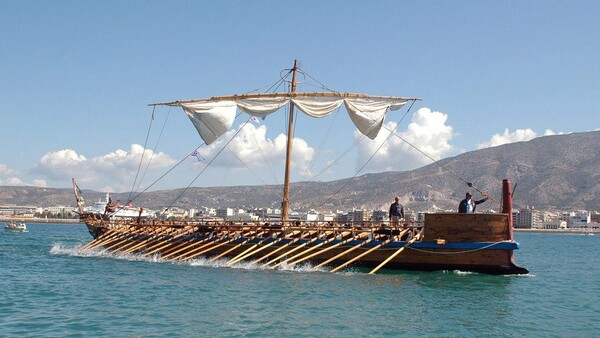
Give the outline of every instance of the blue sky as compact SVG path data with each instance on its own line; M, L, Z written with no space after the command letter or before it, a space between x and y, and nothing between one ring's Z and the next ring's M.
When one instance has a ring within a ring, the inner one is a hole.
M0 1L0 128L2 136L0 151L0 185L32 185L62 188L70 186L70 178L75 175L83 189L130 191L138 168L152 113L151 102L244 93L277 82L281 69L290 68L297 58L302 69L329 88L339 91L424 98L402 119L406 109L388 114L386 121L391 128L400 121L396 133L438 159L489 146L553 134L589 131L600 129L600 42L600 2L590 1L150 1ZM150 190L195 186L282 183L279 146L286 110L281 110L263 122L244 127L242 137L231 143L229 149L192 183L212 156L227 142L227 135L210 147L200 148L207 161L185 156L203 143L181 109L157 107L144 159L153 158L138 188L144 188L183 158L183 162ZM342 111L338 117L313 121L300 115L295 133L298 143L293 180L332 180L353 176L375 152L379 151L359 174L392 170L409 170L431 163L393 135L384 147L378 148L388 132L372 142L362 142L332 166L326 166L349 148L357 136L348 116ZM247 118L235 120L234 132ZM299 90L319 90L306 84Z

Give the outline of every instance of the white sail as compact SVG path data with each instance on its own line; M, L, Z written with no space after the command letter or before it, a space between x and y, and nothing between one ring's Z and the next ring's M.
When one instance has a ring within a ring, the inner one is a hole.
M234 119L236 108L253 116L262 117L271 114L287 104L293 104L302 112L312 117L319 118L327 116L344 104L351 119L359 131L373 140L378 135L388 110L396 110L402 107L409 99L398 97L379 97L357 94L329 93L297 93L293 94L272 94L237 96L198 100L170 102L166 105L181 106L186 112L202 138L208 145L230 129Z
M182 106L203 140L208 144L209 144L216 140L221 135L229 130L235 118L235 114L237 105L234 101L208 101L204 102L189 103Z

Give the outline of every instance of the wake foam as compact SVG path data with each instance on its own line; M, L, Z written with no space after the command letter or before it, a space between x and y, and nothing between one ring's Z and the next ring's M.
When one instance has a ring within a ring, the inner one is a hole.
M49 253L53 255L63 255L77 257L108 258L132 261L139 261L155 263L164 263L219 268L227 268L251 270L269 270L270 266L264 266L264 262L253 263L252 261L241 261L231 265L227 264L230 258L221 258L211 262L211 258L199 257L185 261L175 261L171 262L162 259L159 254L155 254L148 256L138 253L123 254L119 253L113 253L100 248L82 249L83 244L72 247L66 246L60 243L54 243ZM328 272L328 269L322 267L315 269L313 265L305 262L297 265L287 264L282 264L273 270L299 272Z

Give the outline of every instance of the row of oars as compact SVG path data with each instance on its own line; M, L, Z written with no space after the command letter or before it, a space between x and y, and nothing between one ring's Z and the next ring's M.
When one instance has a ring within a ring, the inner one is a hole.
M342 247L352 241L359 241L359 243L345 249L341 252L315 266L316 269L335 261L375 240L370 231L354 231L346 229L297 229L283 230L263 229L259 227L236 228L218 227L208 232L202 231L201 227L192 225L180 227L123 225L119 227L108 228L105 232L84 246L80 250L92 249L103 247L102 252L109 252L113 254L128 254L139 251L145 257L155 254L160 254L161 259L169 262L190 260L208 254L229 244L234 245L209 258L209 263L225 257L246 245L246 249L227 260L226 265L232 265L248 259L254 264L262 263L261 268L275 269L285 264L292 266L322 255L331 250ZM395 235L390 237L331 270L331 272L336 272L377 250L394 241ZM369 273L375 273L414 242L421 239L422 233L417 233L412 239L396 251ZM258 258L259 253L276 244L281 245ZM397 235L398 240L406 235L411 229L405 229ZM303 244L293 245L303 240ZM328 245L337 240L339 242Z

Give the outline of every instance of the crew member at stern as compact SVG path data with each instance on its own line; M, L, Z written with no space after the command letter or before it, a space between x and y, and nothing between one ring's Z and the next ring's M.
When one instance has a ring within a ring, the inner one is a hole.
M483 199L476 201L472 200L472 196L471 194L467 192L466 194L466 198L461 201L459 205L458 212L461 213L471 213L475 212L476 206L486 201L487 201L488 197L486 195L484 199Z
M391 221L391 226L396 228L399 224L399 220L404 219L404 214L403 205L399 203L399 198L397 195L395 198L395 202L390 205L389 214L389 218Z

